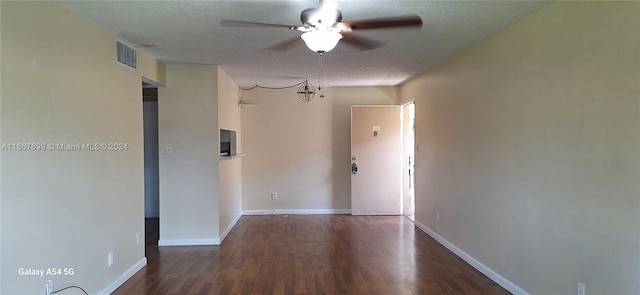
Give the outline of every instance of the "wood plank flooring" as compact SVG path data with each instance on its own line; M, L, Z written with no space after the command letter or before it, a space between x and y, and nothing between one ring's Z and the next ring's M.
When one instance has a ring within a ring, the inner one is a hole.
M354 294L508 294L510 293L476 270L417 228L412 222L401 216L300 215L268 215L264 216L243 216L220 246L159 247L151 245L146 246L148 265L117 289L113 294Z

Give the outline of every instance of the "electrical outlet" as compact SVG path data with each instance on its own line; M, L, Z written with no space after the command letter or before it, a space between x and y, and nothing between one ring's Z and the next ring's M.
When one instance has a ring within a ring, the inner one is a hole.
M136 233L136 245L140 245L140 233Z
M438 210L436 213L436 221L439 221L440 220L440 216Z
M277 192L272 192L271 194L272 200L276 200L278 199L278 195Z
M113 265L114 261L114 256L112 251L111 250L108 254L108 266L111 267Z
M46 287L45 285L46 291L46 295L51 295L53 291L53 285L52 280L48 280L46 283Z
M586 295L586 285L584 283L578 282L577 287L577 295Z

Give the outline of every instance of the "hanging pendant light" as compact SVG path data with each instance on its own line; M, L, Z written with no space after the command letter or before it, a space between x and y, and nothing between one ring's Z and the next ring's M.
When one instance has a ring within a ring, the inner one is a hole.
M298 94L299 99L304 102L309 102L314 98L315 94L315 89L312 84L310 84L305 80L303 84L299 87L297 92Z

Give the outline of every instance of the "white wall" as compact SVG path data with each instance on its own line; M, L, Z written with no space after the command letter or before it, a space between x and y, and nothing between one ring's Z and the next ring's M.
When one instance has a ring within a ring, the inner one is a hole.
M242 157L225 160L221 160L219 164L219 181L220 185L219 190L220 202L219 209L221 239L223 239L241 215L242 205ZM241 109L238 104L240 96L238 85L218 66L218 84L219 108L218 112L219 128L223 129L236 131L236 149L237 153L242 153L241 133Z
M533 294L575 294L577 282L585 282L588 294L637 294L640 287L640 158L640 105L640 2L556 2L531 15L512 27L402 86L400 94L403 100L415 98L417 115L416 216L418 221L527 292Z
M143 150L141 80L145 69L134 71L115 64L115 37L56 2L2 2L1 62L1 143L61 143L65 144L94 143L127 143L126 151L29 151L2 151L1 182L1 244L2 294L42 294L46 279L52 279L56 290L65 285L82 285L91 295L107 290L120 279L144 265L144 238L140 245L136 245L136 233L144 237L143 184ZM19 276L18 269L74 268L74 275L42 276ZM144 63L159 70L162 66L147 56ZM107 266L108 251L114 252L114 266Z
M160 158L159 163L160 195L160 245L219 244L219 160L218 101L218 71L216 65L166 65L166 87L159 88L158 105ZM164 154L164 148L172 148L172 153Z
M305 209L350 209L350 106L356 104L393 104L395 97L395 89L391 87L338 87L324 89L326 98L315 97L309 104L299 101L295 89L281 90L264 90L240 91L243 101L255 103L255 107L242 108L242 147L247 156L242 159L242 210ZM271 200L271 192L278 192L278 200Z

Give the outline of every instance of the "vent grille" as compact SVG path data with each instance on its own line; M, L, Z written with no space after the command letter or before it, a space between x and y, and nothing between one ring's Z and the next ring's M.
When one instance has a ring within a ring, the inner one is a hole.
M122 64L134 69L137 69L137 54L136 50L118 41L117 44L117 61Z

